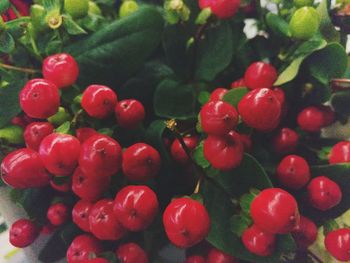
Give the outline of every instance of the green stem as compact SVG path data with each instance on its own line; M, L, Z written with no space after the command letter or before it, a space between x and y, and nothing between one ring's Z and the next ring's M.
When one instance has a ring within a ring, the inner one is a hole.
M12 65L1 63L0 62L0 67L6 69L10 70L17 71L25 73L32 74L40 73L41 71L39 70L28 68L17 67Z

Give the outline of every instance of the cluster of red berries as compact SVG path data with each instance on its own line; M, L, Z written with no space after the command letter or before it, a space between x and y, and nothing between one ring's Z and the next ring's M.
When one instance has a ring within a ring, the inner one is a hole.
M28 16L29 14L30 1L18 0L10 0L11 5L13 5L13 7L10 7L6 12L1 15L1 17L3 20L5 22L16 19L17 17L18 19L17 14L19 14L22 16ZM13 9L15 8L16 10Z

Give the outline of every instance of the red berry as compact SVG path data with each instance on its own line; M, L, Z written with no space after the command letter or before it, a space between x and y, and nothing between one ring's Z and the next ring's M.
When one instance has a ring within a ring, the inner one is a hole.
M124 174L129 180L133 181L144 182L155 177L158 173L160 169L161 161L160 155L159 155L158 151L151 146L144 143L138 143L131 146L124 151L123 156L122 168Z
M328 210L336 206L341 202L342 198L342 192L338 184L324 176L320 176L311 180L307 188L309 201L312 206L322 211Z
M273 91L275 96L282 106L283 109L283 105L284 106L286 102L286 98L285 93L282 89L278 87L275 87L271 90Z
M128 243L120 245L116 251L116 256L118 260L122 263L148 263L148 257L146 253L140 246L135 243Z
M39 149L40 144L43 139L54 131L54 128L51 123L47 122L34 122L26 126L24 133L24 138L27 148L34 149L32 150L38 151Z
M244 78L240 78L242 79L239 79L231 83L231 88L239 88L246 87L246 85L244 81Z
M335 120L335 114L333 110L328 106L321 105L320 108L323 114L324 122L324 127L331 125Z
M340 261L349 261L350 259L350 229L348 228L342 228L330 232L326 235L325 240L325 244L326 248L331 255L335 258Z
M20 219L13 223L10 228L9 233L9 240L12 245L19 248L23 248L28 246L32 244L38 236L39 232L37 227L32 221L25 219Z
M180 164L185 165L189 163L190 159L186 153L179 140L175 139L171 145L170 151L172 157L176 162ZM191 152L197 147L198 143L198 137L196 136L190 136L188 137L183 137L183 140L189 151Z
M211 94L209 100L209 101L213 101L222 100L224 96L228 91L228 89L224 88L216 88Z
M350 142L346 141L342 141L334 145L330 153L329 158L329 162L330 164L345 163L349 163L350 161Z
M60 97L59 92L57 86L53 83L47 80L41 79L35 79L28 81L24 87L21 91L19 95L19 100L21 108L27 115L33 118L45 119L57 113L60 103Z
M203 131L211 135L217 135L219 136L227 134L228 132L236 127L238 123L238 114L236 110L233 106L228 103L221 101L212 101L205 104L202 108L200 112L200 116L201 124Z
M247 69L244 76L244 81L247 87L252 90L255 89L266 88L271 89L274 83L277 79L277 72L275 68L270 64L262 62L253 62Z
M153 190L146 186L129 185L120 190L117 194L114 201L114 212L119 221L127 230L134 231L140 231L146 229L153 221L158 211L158 202L157 197Z
M79 140L81 144L85 142L88 139L93 136L98 134L98 133L95 129L91 128L80 128L76 130L76 136L78 140Z
M226 136L213 136L209 135L204 141L203 149L205 158L209 161L212 166L217 169L227 171L225 170L230 170L238 166L241 162L243 158L243 154L244 150L240 135L234 131L230 131Z
M50 223L55 226L59 226L63 224L68 221L70 214L70 212L67 206L68 205L66 205L62 203L57 203L50 206L47 212L47 217Z
M320 132L321 128L325 127L325 122L324 115L321 109L317 107L313 106L309 106L301 111L298 115L297 120L298 124L302 130L309 132Z
M186 262L184 263L206 263L206 259L203 256L199 255L190 255L192 256L187 256L186 258Z
M109 187L111 181L110 177L89 177L84 174L78 166L75 171L72 178L72 190L77 196L86 201L88 201L92 202L96 201L102 197Z
M52 225L51 223L49 223L45 224L42 228L41 227L40 234L46 235L49 235L53 233L57 228L57 227Z
M211 9L211 12L221 19L227 19L233 17L237 12L239 8L240 4L240 0L222 0L218 1L214 0L199 0L199 3L200 9L209 8Z
M30 116L24 115L22 116L18 116L14 117L11 121L11 124L19 126L24 128L29 124L35 121L34 119L29 117Z
M275 243L276 239L274 234L266 233L259 229L256 225L252 225L252 226L248 228L243 232L242 239L244 245L250 252L259 256L268 256L272 254L274 252L275 248Z
M246 94L238 104L238 110L243 120L247 125L260 131L270 131L276 128L280 121L281 114L282 108L280 103L275 94L272 90L265 88L261 89L255 89Z
M205 207L199 202L195 200L188 198L179 198L173 200L167 207L164 212L163 217L163 222L167 236L172 243L179 247L186 248L193 246L197 244L203 240L208 234L210 229L210 219L207 211Z
M64 182L60 184L56 183L55 180L51 179L50 181L50 185L54 190L65 193L70 191L71 189L71 181L69 177L69 180L67 180ZM60 177L55 177L58 178ZM65 176L64 178L66 178Z
M244 152L250 152L252 149L253 144L252 141L251 136L246 134L238 134L240 135L240 139L243 145Z
M73 241L69 247L67 251L67 262L70 263L81 263L86 262L90 259L92 255L94 255L98 254L102 252L102 247L99 240L90 235L84 234L76 237Z
M207 261L207 263L238 263L238 260L237 260L232 256L222 251L215 248L211 248L208 254Z
M144 106L137 100L133 99L129 99L127 100L123 100L117 103L116 107L115 108L115 113L117 122L122 128L129 129L135 129L144 120L145 116L145 111Z
M297 202L293 196L287 192L281 189L277 188L270 188L262 191L259 194L253 201L250 208L251 215L254 222L261 230L268 233L277 234L283 234L291 232L294 228L299 222L299 214Z
M120 170L122 159L122 151L121 147L117 141L106 135L99 134L89 138L82 144L81 149L79 160L80 169L89 177L103 177L110 176L116 174Z
M56 84L58 88L66 88L74 84L78 78L79 72L79 68L77 63L74 58L70 55L65 53L58 54L52 55L46 58L43 62L42 72L45 79L49 80Z
M300 222L293 231L292 234L295 241L299 248L304 249L308 248L311 245L316 241L318 231L317 227L314 222L307 218L303 216L300 217Z
M74 206L72 210L72 219L75 224L81 229L86 232L88 232L90 231L89 220L89 216L91 209L93 205L91 202L82 200L79 200Z
M291 153L295 151L297 147L299 139L299 135L293 130L288 128L282 128L282 129L278 131L278 133L274 136L273 141L273 147L276 153L283 154Z
M110 88L106 86L100 85L89 85L85 90L82 95L82 99L81 104L82 108L87 112L89 116L101 119L108 117L112 113L117 102L117 96L114 91Z
M278 180L281 185L290 189L297 190L303 187L307 184L310 179L310 169L308 164L306 160L300 156L294 155L289 155L282 159L282 160L277 167L276 171L276 175Z
M93 258L95 259L91 259L87 262L90 263L108 263L111 261L106 260L108 259L102 258Z
M29 149L25 148L23 149L19 149L7 155L3 160L1 166L1 172L2 178L4 182L12 187L21 189L26 188L40 187L45 186L49 184L50 178L38 153Z
M122 238L126 234L126 230L122 226L113 212L113 200L109 199L102 199L93 205L90 211L89 218L89 222L90 230L93 235L99 239L104 240L118 240Z
M39 149L39 153L42 160L47 170L51 173L58 176L69 175L73 172L77 165L80 152L80 143L77 138L71 135L65 134L53 133L44 138L41 143Z

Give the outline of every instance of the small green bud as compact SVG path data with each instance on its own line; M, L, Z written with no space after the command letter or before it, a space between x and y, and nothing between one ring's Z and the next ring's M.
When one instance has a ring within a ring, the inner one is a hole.
M61 107L59 107L59 109L57 113L52 116L48 118L48 121L54 125L56 127L61 125L65 122L71 120L71 115L67 112L65 108Z
M62 24L63 20L59 10L50 10L52 11L48 12L45 18L45 20L47 24L51 29L55 29L59 28Z
M48 24L45 21L46 11L44 7L40 5L36 4L35 4L30 7L30 13L32 24L34 28L37 32L41 32L48 28Z
M100 8L95 2L91 1L89 1L89 7L88 12L95 15L100 15L98 16L102 15L102 12Z
M77 18L81 18L87 15L87 14L89 10L89 1L87 0L64 0L64 11L70 15L75 19Z
M23 133L24 131L22 127L15 125L10 125L1 129L0 130L0 139L10 144L23 144L24 142Z
M124 2L123 2L120 7L119 12L119 17L121 18L126 17L135 12L139 9L139 7L136 1L129 0Z

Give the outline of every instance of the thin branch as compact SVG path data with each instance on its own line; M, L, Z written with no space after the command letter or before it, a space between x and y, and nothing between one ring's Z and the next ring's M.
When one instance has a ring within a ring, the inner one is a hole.
M319 257L315 255L312 251L308 250L307 253L318 263L324 263Z
M32 74L40 73L41 71L39 70L28 68L17 67L12 65L1 63L0 62L0 67L6 69L10 70L17 71L25 73Z

